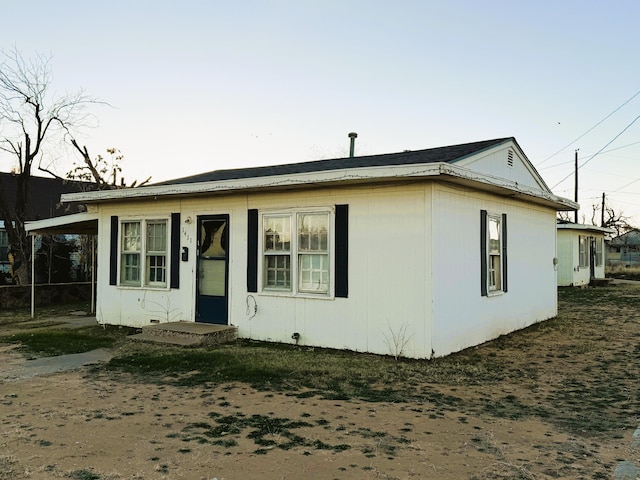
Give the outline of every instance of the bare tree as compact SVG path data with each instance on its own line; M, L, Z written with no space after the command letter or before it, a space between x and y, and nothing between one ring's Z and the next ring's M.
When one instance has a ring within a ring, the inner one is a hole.
M118 176L122 171L121 163L125 157L117 148L108 148L107 152L110 156L109 160L99 155L92 160L90 155L86 146L80 147L75 139L71 139L72 144L82 157L82 163L78 163L74 162L72 170L67 173L67 179L76 180L90 183L98 189L121 188L128 188L145 185L151 180L151 176L139 183L136 179L128 186L122 176L118 183Z
M617 210L610 204L605 201L603 214L602 209L602 203L595 203L591 205L592 209L590 221L592 225L600 226L612 229L616 232L616 237L634 228L630 223L630 217L626 216L621 210ZM563 222L573 223L573 219L569 212L558 212L557 219ZM582 215L582 222L586 223L587 221L585 212Z
M625 215L622 210L617 210L610 203L605 202L604 207L604 213L602 210L602 203L596 203L592 204L591 224L600 226L612 229L619 235L629 230L634 228L630 223L631 218Z
M622 211L616 212L613 207L605 204L605 210L604 221L602 226L615 230L617 236L618 236L625 232L634 228L629 222L630 218L624 215Z
M557 219L563 221L561 222L571 223L573 222L572 215L573 212L564 211L561 211L557 212Z
M79 128L86 127L92 117L88 110L90 104L104 103L84 94L82 90L76 93L57 95L50 92L52 78L50 62L51 56L36 55L33 59L25 59L15 47L10 52L0 52L0 152L11 155L16 163L14 170L16 177L16 195L14 199L6 198L5 189L0 184L0 216L4 221L10 246L10 255L13 260L12 275L18 284L27 284L30 280L30 243L26 235L25 222L29 214L30 192L30 179L36 158L41 162L45 153L43 148L46 143L64 142L70 134L72 139Z

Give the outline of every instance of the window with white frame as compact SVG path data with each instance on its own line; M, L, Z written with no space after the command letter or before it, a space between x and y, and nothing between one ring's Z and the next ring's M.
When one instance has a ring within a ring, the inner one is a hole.
M120 285L127 286L145 286L162 288L167 286L167 254L168 237L167 220L140 220L130 221L126 220L121 222L120 269Z
M486 210L480 210L480 217L481 222L480 229L480 256L481 262L480 266L481 276L481 295L486 296L490 296L494 294L507 292L507 215L490 213Z
M589 266L589 237L580 235L579 238L579 267L585 267L585 268Z
M329 233L330 211L298 211L289 213L264 214L262 218L263 234L263 291L283 291L297 293L328 294L330 286L329 249Z
M502 245L501 244L501 216L488 215L488 287L489 291L498 291L502 289L501 282L502 263L501 258Z
M595 266L600 268L603 264L603 238L596 238L595 241Z

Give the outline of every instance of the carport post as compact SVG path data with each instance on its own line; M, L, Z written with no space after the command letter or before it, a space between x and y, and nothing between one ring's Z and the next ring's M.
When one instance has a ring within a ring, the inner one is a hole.
M31 318L35 318L35 235L32 234L31 237Z
M91 309L90 313L95 315L95 255L95 235L92 235L91 250L91 262L90 266L91 270Z

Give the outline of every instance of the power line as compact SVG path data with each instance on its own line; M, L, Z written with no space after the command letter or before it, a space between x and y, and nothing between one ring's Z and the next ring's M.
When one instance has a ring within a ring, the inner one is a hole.
M577 168L581 168L596 157L598 155L607 147L623 134L627 130L639 119L640 119L640 115L639 115L611 140L603 147L597 152L584 162ZM574 171L566 176L552 187L550 188L552 189L554 188L574 174Z
M618 188L617 190L613 190L613 192L620 192L631 185L639 181L640 181L640 178L638 178L628 183L623 186Z
M631 101L640 94L640 90L609 114L577 138L550 156L541 161L538 165L539 166L568 148L579 140L581 139L597 127Z
M546 167L538 168L538 170L545 170L553 168L560 166L562 166L569 163L574 163L574 160L567 160L569 161L564 161L559 163L553 164ZM622 146L610 149L603 152L601 153L608 153L612 152L633 146L640 144L640 140L639 142L635 142Z

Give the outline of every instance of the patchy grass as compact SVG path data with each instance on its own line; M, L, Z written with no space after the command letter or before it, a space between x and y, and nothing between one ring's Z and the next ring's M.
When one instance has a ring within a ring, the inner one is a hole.
M265 454L273 448L288 450L298 446L323 450L343 451L351 447L345 444L330 445L317 439L311 440L293 432L293 430L308 427L314 427L311 423L255 414L248 417L241 413L224 416L212 411L209 416L216 424L211 424L204 422L193 423L185 427L182 432L169 434L184 441L195 441L199 443L208 443L229 448L238 446L237 439L248 429L250 430L246 437L252 440L258 448L254 453L259 454Z
M460 402L455 396L440 393L424 383L460 382L473 377L474 383L493 382L500 377L499 367L489 359L483 364L478 362L477 355L459 356L454 360L438 359L433 361L397 360L387 357L357 353L252 342L239 342L212 348L186 349L149 345L135 345L109 362L107 369L126 372L146 381L165 382L180 386L202 385L207 383L242 382L260 390L282 391L305 398L313 396L336 400L359 399L370 401L383 401L404 402L408 400L433 401L443 405L454 406Z
M78 329L54 329L27 331L0 337L0 343L21 343L20 351L28 355L47 356L55 356L67 354L81 353L100 348L113 348L115 344L134 331L133 329L107 326L103 327L97 325Z
M105 370L127 373L144 382L168 383L179 386L228 383L245 383L261 390L279 391L302 398L317 397L342 400L357 399L373 402L410 402L422 406L431 418L442 416L446 411L518 420L535 417L554 424L563 431L576 435L608 434L619 435L640 408L640 400L634 378L627 373L640 369L640 346L633 352L629 351L629 338L640 338L639 318L640 288L634 284L605 287L559 289L559 315L555 318L452 355L428 361L406 360L366 354L254 342L242 342L210 348L186 349L130 344L105 366ZM457 394L463 388L465 395Z
M56 317L65 316L75 311L90 311L90 305L85 303L71 303L73 304L54 305L48 306L36 307L35 312L35 320L45 320ZM6 310L0 310L0 325L20 324L21 323L32 321L30 307Z
M605 271L606 276L611 278L631 280L640 280L640 266L614 265L616 266L606 266Z
M615 285L600 287L558 289L559 315L555 318L452 355L432 360L411 360L342 351L245 341L213 347L187 349L129 342L122 339L133 330L111 327L104 329L99 326L72 331L38 330L2 338L4 342L20 342L25 351L40 355L75 353L101 347L115 349L116 356L108 364L94 369L96 375L109 375L114 378L182 387L227 384L246 384L263 391L278 392L304 399L315 397L327 399L406 403L429 418L442 418L448 412L455 412L457 418L487 417L520 420L538 418L573 436L606 436L621 438L637 417L640 401L635 377L629 373L640 369L640 285ZM308 448L320 448L295 437L296 424L276 424L284 419L264 419L234 416L212 419L212 425L190 425L190 430L178 433L196 441L204 441L228 448L234 447L233 434L217 437L215 432L256 431L257 454L295 442ZM272 446L272 438L261 433L263 427L280 432L281 441Z

